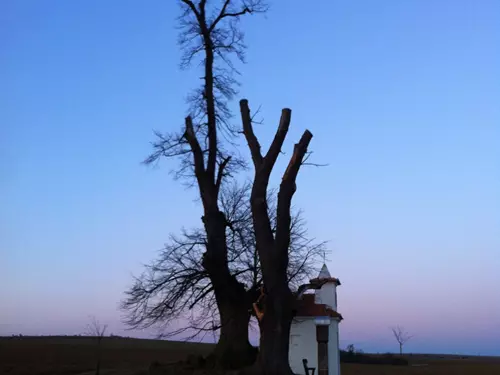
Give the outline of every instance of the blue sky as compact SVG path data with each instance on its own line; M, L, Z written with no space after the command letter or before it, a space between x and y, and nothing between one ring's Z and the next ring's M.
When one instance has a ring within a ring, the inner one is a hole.
M294 204L304 210L313 236L330 242L329 270L344 283L339 290L339 310L344 316L340 339L369 351L397 350L388 327L399 323L416 336L408 345L408 351L499 354L500 300L500 48L500 3L495 0L322 1L314 2L274 0L267 16L248 17L243 22L249 47L239 97L248 97L252 109L261 106L264 123L255 129L265 145L274 132L282 107L292 107L292 124L284 154L272 178L276 185L295 141L306 127L313 132L314 161L330 164L323 168L302 169ZM175 1L7 0L0 5L0 132L0 300L0 334L81 333L90 313L109 323L114 333L124 333L117 305L132 275L154 256L169 234L200 223L201 210L195 193L173 180L167 171L176 164L165 162L155 169L139 164L148 153L153 129L170 130L180 127L186 112L185 97L198 82L199 71L180 71L175 25L178 8Z

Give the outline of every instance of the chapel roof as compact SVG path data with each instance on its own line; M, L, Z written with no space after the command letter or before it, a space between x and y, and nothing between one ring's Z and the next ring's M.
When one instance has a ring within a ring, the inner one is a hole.
M323 264L323 265L317 277L310 280L311 283L322 281L326 281L328 283L334 283L338 286L341 285L340 280L331 276L331 275L326 264Z
M342 315L324 304L315 304L315 294L304 294L301 300L297 301L297 305L296 316L301 317L311 317L328 316L339 320L343 319Z
M318 278L331 278L331 275L326 264L323 264L323 265L319 273Z

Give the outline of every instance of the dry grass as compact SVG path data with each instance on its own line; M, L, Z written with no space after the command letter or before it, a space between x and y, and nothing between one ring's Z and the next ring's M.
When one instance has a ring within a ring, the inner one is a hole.
M470 357L423 355L414 355L408 358L413 366L392 366L370 365L348 364L342 364L341 370L343 375L449 375L496 375L500 374L500 357Z
M91 371L95 368L96 348L94 339L85 337L18 337L14 338L0 338L0 374L17 375L61 375L80 374L87 371ZM166 363L184 359L190 354L206 355L211 351L212 345L162 341L158 340L146 340L105 337L102 342L102 361L101 368L119 370L119 374L147 369L154 360ZM107 375L103 370L102 375Z
M17 375L93 375L95 360L95 343L91 338L81 337L24 337L22 338L0 338L0 374ZM118 338L104 338L103 343L102 370L101 375L130 375L147 374L148 367L154 361L167 363L185 359L189 354L206 355L212 350L212 345L161 341L157 340L145 340ZM412 367L347 364L342 364L342 375L496 375L500 374L500 358L472 357L463 358L450 356L446 357L415 355L408 358L414 364L424 364L428 366Z

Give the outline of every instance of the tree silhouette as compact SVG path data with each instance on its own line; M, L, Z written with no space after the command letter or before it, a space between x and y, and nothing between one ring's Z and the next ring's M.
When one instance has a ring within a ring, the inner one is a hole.
M296 182L298 173L302 165L307 158L307 150L313 134L306 129L299 141L295 146L287 167L283 174L277 197L277 203L275 212L276 222L274 231L268 204L269 179L279 155L288 131L291 119L291 110L287 108L282 110L281 118L274 137L267 152L263 156L260 144L253 130L252 118L247 100L243 99L240 103L240 107L244 134L248 144L254 166L255 173L253 181L250 202L256 241L256 247L260 260L264 287L262 291L265 297L260 299L260 306L258 310L261 333L259 351L256 365L259 373L278 375L284 374L288 375L292 374L288 359L290 326L293 316L295 298L288 284L289 249L292 231L291 201L296 190Z
M404 354L403 353L403 347L407 341L409 341L413 336L404 330L404 328L398 325L398 326L391 328L393 334L395 338L399 345L400 355Z
M145 160L146 164L156 163L162 157L175 158L180 162L175 170L175 177L185 178L189 185L197 185L203 207L202 219L206 240L203 254L200 261L204 271L209 279L220 319L220 336L214 352L217 362L223 367L229 368L246 366L255 360L255 350L248 341L248 327L249 313L245 287L231 271L229 264L229 253L227 239L228 220L219 206L221 189L225 181L245 164L231 148L231 143L236 134L229 122L231 115L226 103L236 95L235 61L244 61L245 46L243 33L239 27L239 20L242 16L265 12L268 6L261 0L226 0L219 2L204 0L178 0L181 6L179 44L183 52L181 67L186 68L196 61L200 61L203 68L202 85L189 96L189 112L181 131L164 134L157 132L151 155Z
M100 373L101 360L102 354L101 343L107 329L107 325L103 325L97 320L95 316L91 316L88 324L86 328L86 335L96 338L96 366L95 375L99 375Z

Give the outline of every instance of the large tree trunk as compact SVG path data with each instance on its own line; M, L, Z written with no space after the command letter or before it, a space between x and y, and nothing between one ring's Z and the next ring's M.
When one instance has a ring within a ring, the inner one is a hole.
M222 327L221 327L219 340L214 351L218 366L228 369L234 369L252 365L255 361L257 354L257 348L253 347L249 342L248 327L250 318L250 314L246 305L240 301L232 301L229 303L225 302L219 306L219 311L221 318Z
M245 288L230 272L227 261L226 226L226 218L222 212L215 210L210 212L208 220L204 217L205 228L207 233L207 251L204 255L203 265L210 277L213 287L221 322L220 337L213 354L218 367L233 369L251 365L255 360L257 351L249 342L248 328L250 317Z
M260 323L260 328L261 332L259 353L256 365L259 374L268 375L291 375L292 373L289 364L289 342L290 330L292 319L292 294L288 285L284 285L276 286L268 291L265 307L265 313Z

